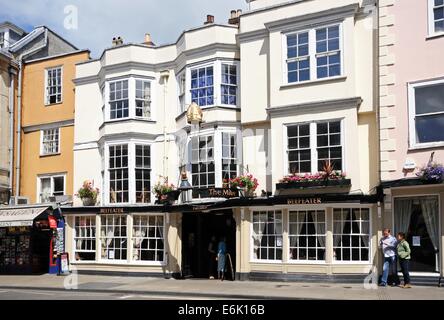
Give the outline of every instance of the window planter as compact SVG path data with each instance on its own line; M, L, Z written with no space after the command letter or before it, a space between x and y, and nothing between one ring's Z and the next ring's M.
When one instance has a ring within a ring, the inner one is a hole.
M350 187L351 185L351 179L343 179L339 180L327 180L305 181L296 181L281 183L277 183L276 185L276 189L298 189L315 188L338 187Z
M174 204L175 201L177 201L181 192L180 190L173 190L157 197L156 204L170 204L170 205Z

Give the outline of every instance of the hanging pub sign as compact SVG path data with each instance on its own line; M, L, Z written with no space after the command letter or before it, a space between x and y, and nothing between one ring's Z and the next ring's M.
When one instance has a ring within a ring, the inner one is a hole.
M300 204L298 205L309 204L320 204L322 203L322 199L320 198L289 198L291 199L287 199L287 204L291 205Z
M199 188L193 190L193 194L200 197L201 198L224 198L229 199L239 197L239 192L237 189L221 188Z

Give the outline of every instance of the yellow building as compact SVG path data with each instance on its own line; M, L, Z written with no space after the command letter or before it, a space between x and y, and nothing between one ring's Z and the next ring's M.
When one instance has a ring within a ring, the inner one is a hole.
M61 55L40 58L26 62L22 71L23 81L21 124L22 130L20 164L20 196L28 198L30 203L40 203L49 202L51 196L73 196L73 154L74 132L74 85L72 81L75 77L75 64L89 59L89 51L81 51L77 50Z

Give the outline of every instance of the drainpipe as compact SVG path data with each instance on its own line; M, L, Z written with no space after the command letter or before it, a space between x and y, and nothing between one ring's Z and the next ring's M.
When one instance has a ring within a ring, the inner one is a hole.
M10 80L9 97L9 111L10 125L9 130L10 134L9 149L9 193L11 197L13 193L13 175L14 169L13 158L14 152L13 154L14 148L14 113L15 81L14 76L18 73L10 66L9 73Z
M167 138L166 129L166 125L167 115L166 111L167 97L168 90L167 85L168 87L169 71L167 70L161 72L161 76L164 80L164 109L163 111L164 115L163 136L163 151L164 155L163 162L163 175L164 179L167 176L168 172L167 167L168 161L168 157L166 153L167 152L166 143L166 136Z

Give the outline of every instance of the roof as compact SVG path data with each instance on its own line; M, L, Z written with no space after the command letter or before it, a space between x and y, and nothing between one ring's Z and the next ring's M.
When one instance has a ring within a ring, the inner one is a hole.
M0 23L0 28L7 27L5 28L9 28L15 31L21 35L23 35L27 33L26 31L14 24L8 21L5 21Z

